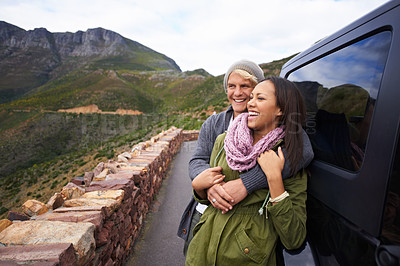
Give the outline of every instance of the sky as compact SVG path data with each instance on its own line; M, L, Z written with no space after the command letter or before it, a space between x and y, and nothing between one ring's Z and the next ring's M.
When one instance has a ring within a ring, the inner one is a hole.
M114 31L127 38L138 42L173 59L183 71L203 68L214 76L224 74L231 64L242 59L248 59L258 64L267 63L287 57L306 49L319 40L333 33L387 2L387 0L222 0L0 0L0 20L14 25L26 30L32 30L36 28L45 28L51 32L75 32L99 27Z

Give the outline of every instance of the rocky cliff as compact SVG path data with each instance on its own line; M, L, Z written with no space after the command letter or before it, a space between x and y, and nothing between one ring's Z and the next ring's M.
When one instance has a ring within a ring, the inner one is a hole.
M79 68L95 66L104 68L123 65L126 69L149 70L168 70L181 72L179 66L170 58L134 41L125 38L117 33L101 28L89 29L85 32L81 31L74 33L52 33L43 28L38 28L28 31L0 20L0 103L17 99L32 89L44 84L51 79L59 77Z

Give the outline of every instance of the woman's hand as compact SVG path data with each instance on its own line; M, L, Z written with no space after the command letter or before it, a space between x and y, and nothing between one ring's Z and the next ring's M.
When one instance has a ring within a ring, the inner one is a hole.
M225 177L221 172L222 171L222 167L218 166L217 167L209 168L205 170L193 179L192 184L193 189L194 189L200 198L205 199L206 199L207 195L205 191L214 185L219 183L222 182Z
M269 185L271 198L274 198L282 194L285 190L283 185L282 176L282 171L284 166L285 160L281 147L278 147L278 155L274 150L269 150L261 154L257 159L258 163L267 177L268 185Z
M205 170L197 176L195 178L192 182L192 186L196 191L199 190L204 190L209 188L214 185L219 183L222 182L225 177L221 172L222 171L222 167L218 166L217 167L209 168Z

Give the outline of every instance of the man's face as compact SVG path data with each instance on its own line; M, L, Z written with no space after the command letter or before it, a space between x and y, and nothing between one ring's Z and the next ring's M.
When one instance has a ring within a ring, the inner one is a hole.
M227 86L227 95L229 102L232 106L234 111L234 117L242 113L247 111L247 104L249 100L250 95L254 88L250 81L250 80L245 79L240 75L236 73L231 73L228 79Z

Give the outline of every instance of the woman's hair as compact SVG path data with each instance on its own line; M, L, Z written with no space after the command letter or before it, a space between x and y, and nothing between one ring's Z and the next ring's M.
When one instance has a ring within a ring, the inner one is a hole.
M268 80L273 83L275 88L276 104L281 110L282 114L279 120L279 125L284 125L286 134L284 138L284 143L287 153L287 158L290 163L290 174L293 175L296 173L297 166L302 159L303 153L303 128L306 116L306 109L302 95L294 83L284 78L273 76L266 78L263 82Z

